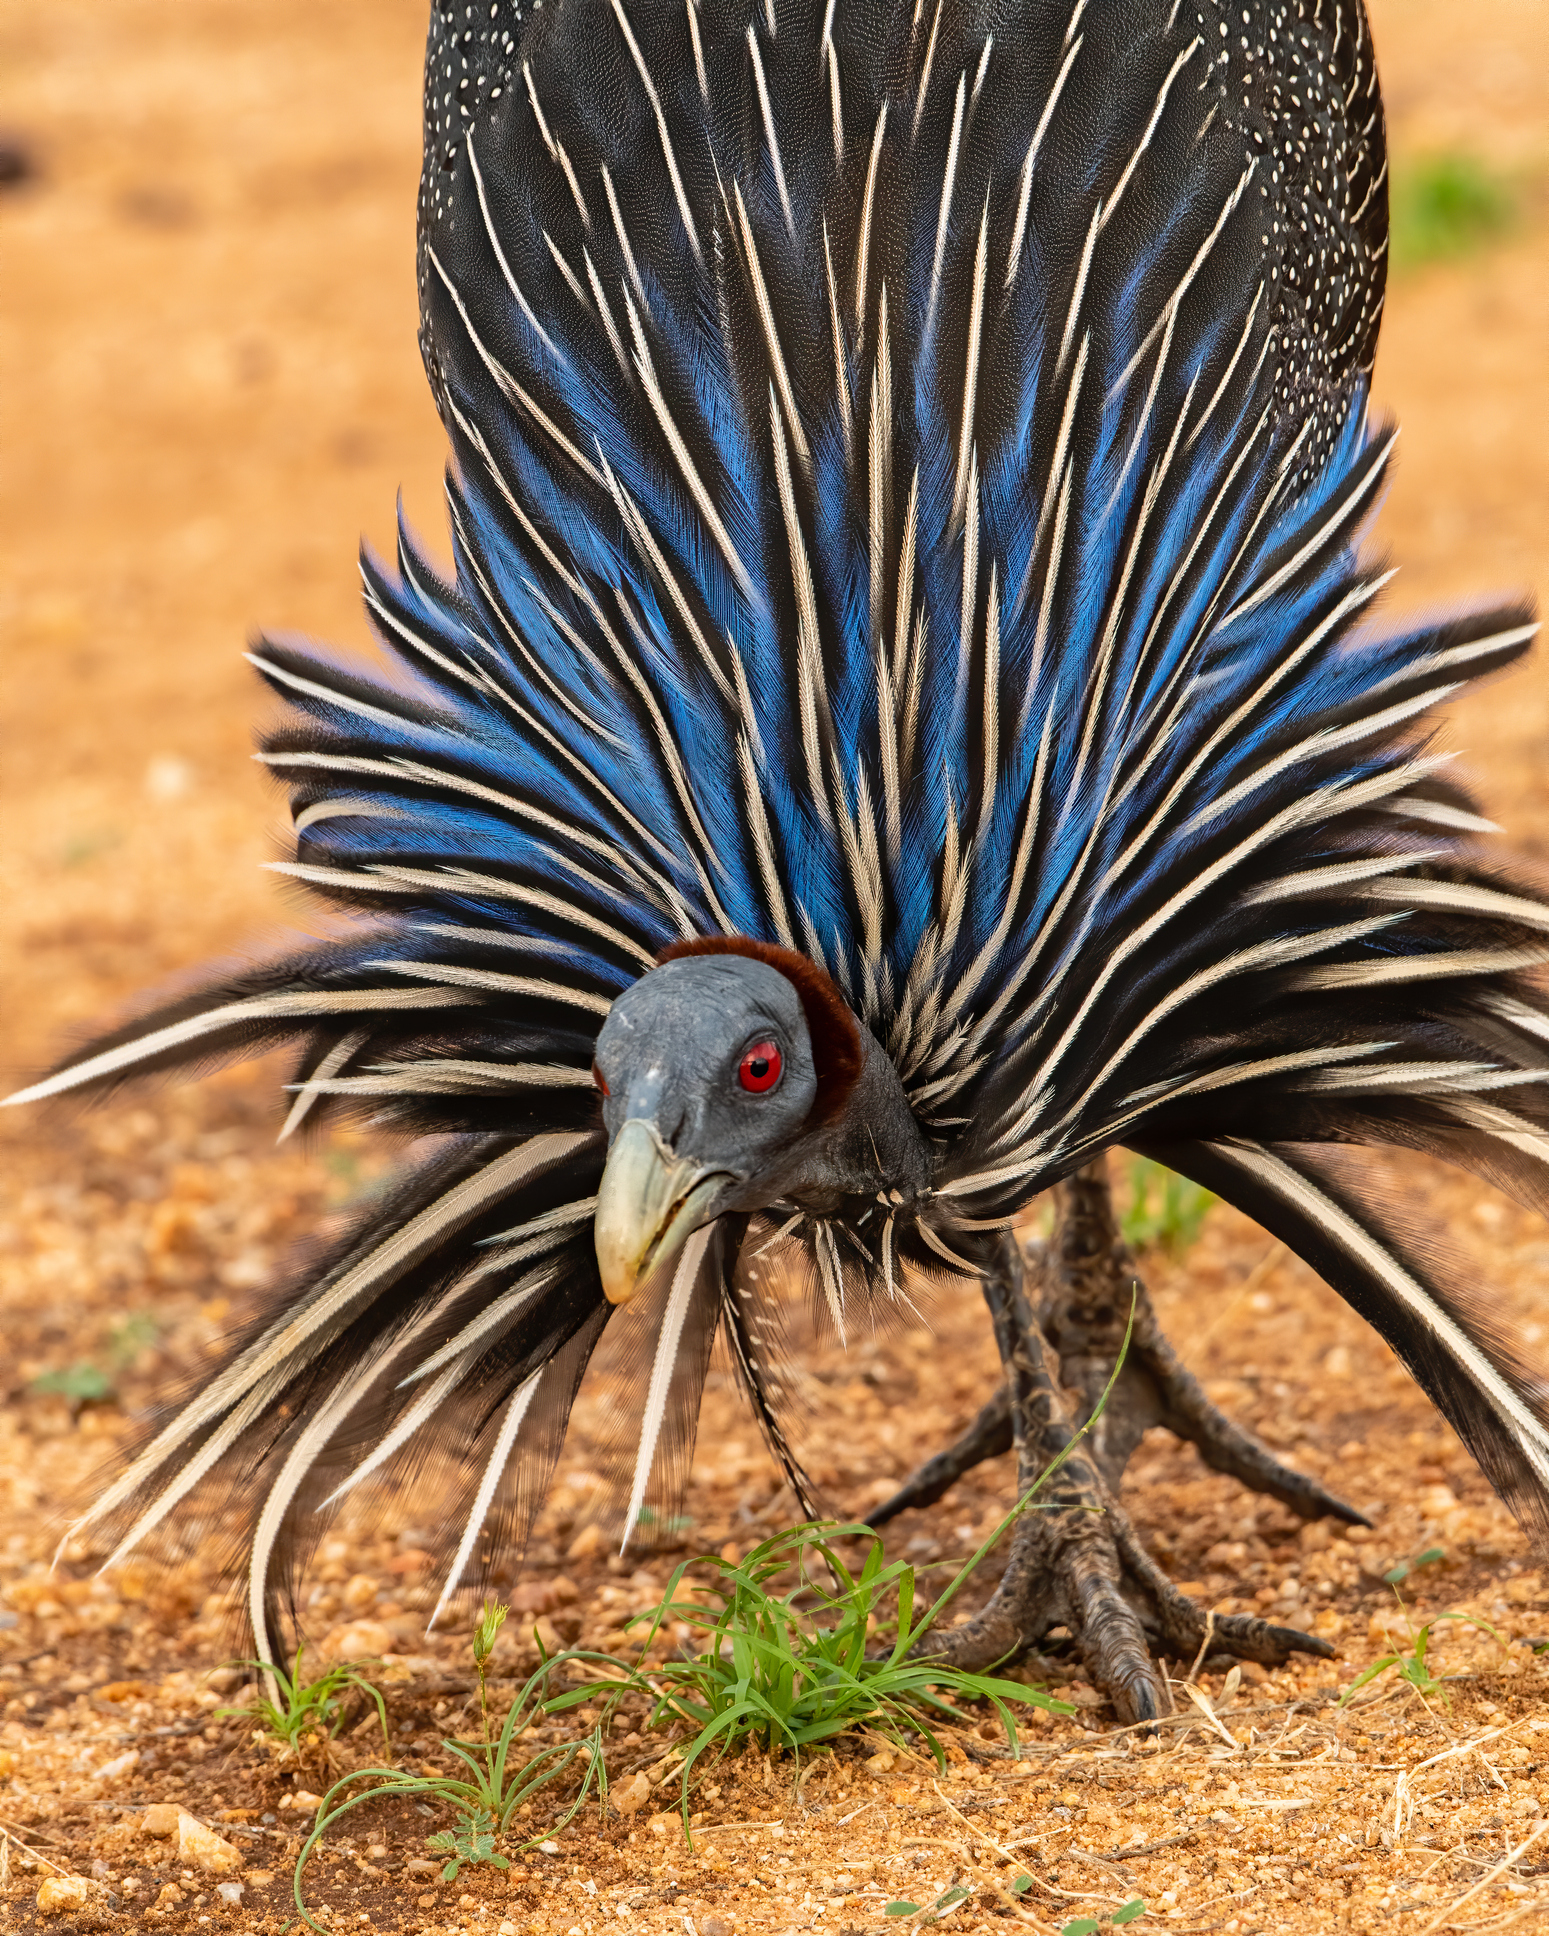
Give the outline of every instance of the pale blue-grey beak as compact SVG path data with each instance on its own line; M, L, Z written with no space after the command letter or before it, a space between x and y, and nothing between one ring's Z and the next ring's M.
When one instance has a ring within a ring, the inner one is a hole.
M678 1158L663 1142L653 1123L633 1117L622 1124L610 1148L599 1189L594 1220L595 1245L603 1288L611 1304L626 1305L642 1281L675 1258L690 1233L712 1219L711 1203L729 1179L728 1172Z

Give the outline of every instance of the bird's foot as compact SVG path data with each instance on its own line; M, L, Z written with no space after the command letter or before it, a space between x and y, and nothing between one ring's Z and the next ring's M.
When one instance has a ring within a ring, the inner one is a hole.
M1059 1357L1060 1382L1075 1396L1078 1423L1092 1420L1130 1331L1122 1369L1087 1441L1110 1489L1117 1494L1128 1462L1145 1431L1157 1424L1196 1446L1205 1464L1276 1500L1303 1518L1333 1517L1350 1524L1368 1525L1366 1518L1311 1477L1288 1466L1211 1402L1167 1339L1116 1225L1106 1179L1098 1165L1091 1165L1061 1187L1061 1215L1053 1240L1029 1254L1029 1298L1036 1302L1041 1333ZM1010 1450L1014 1439L1010 1392L1002 1385L958 1440L917 1469L893 1495L867 1517L878 1527L903 1511L930 1506L978 1463Z
M1154 1656L1189 1659L1206 1647L1266 1664L1280 1664L1295 1650L1329 1658L1332 1650L1320 1639L1246 1615L1209 1615L1176 1588L1145 1550L1116 1497L1098 1431L1108 1413L1083 1430L1092 1409L1083 1396L1075 1408L1061 1387L1060 1367L1030 1299L1020 1251L1008 1235L988 1261L983 1283L1007 1380L1005 1408L1018 1456L1018 1494L1033 1501L1014 1529L1006 1572L986 1608L961 1626L924 1637L917 1652L977 1672L1026 1652L1057 1626L1069 1630L1095 1683L1107 1693L1124 1722L1152 1720L1168 1710L1165 1689ZM997 1431L995 1407L987 1407L974 1428L982 1442ZM1107 1448L1119 1447L1118 1474L1139 1435L1116 1437ZM1121 1396L1122 1377L1108 1404Z
M1333 1649L1321 1639L1247 1615L1208 1613L1176 1588L1146 1552L1125 1513L1108 1500L1095 1470L1074 1474L1074 1458L1058 1476L1059 1503L1044 1511L1035 1504L1016 1526L1006 1572L986 1608L962 1625L926 1636L916 1652L969 1671L983 1672L1031 1650L1058 1626L1069 1631L1093 1683L1108 1696L1123 1724L1153 1720L1171 1710L1158 1658L1191 1661L1204 1650L1270 1665L1280 1665L1295 1651L1331 1658ZM1085 1477L1080 1499L1070 1498L1071 1483Z

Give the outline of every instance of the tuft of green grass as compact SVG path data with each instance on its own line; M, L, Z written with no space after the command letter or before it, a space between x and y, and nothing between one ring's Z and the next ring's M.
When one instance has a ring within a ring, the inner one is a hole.
M497 1734L492 1731L487 1680L489 1661L508 1608L486 1603L473 1633L472 1646L481 1716L481 1740L446 1739L442 1745L468 1772L416 1776L391 1767L367 1767L341 1777L324 1796L313 1828L301 1850L294 1874L294 1898L303 1923L326 1936L303 1900L303 1876L309 1858L335 1823L362 1803L397 1796L452 1809L453 1824L427 1838L427 1848L446 1856L442 1880L453 1881L463 1866L484 1863L506 1870L510 1862L496 1844L509 1833L516 1811L580 1760L583 1769L579 1791L560 1819L516 1845L522 1851L567 1826L595 1787L600 1802L606 1797L606 1776L602 1745L606 1713L585 1736L525 1754L524 1738L530 1727L557 1706L548 1690L555 1674L574 1665L616 1667L608 1657L575 1650L545 1658L518 1693Z
M1027 1509L1101 1415L1128 1354L1128 1327L1110 1381L1089 1420L920 1615L916 1575L908 1561L886 1562L882 1539L868 1526L818 1521L779 1533L736 1563L710 1554L678 1565L658 1606L632 1624L645 1625L641 1659L668 1620L683 1623L702 1637L697 1651L652 1668L618 1666L613 1703L627 1691L651 1695L651 1727L675 1721L692 1731L678 1749L682 1764L680 1806L687 1837L692 1769L707 1751L725 1754L750 1739L770 1753L818 1748L851 1729L867 1726L904 1747L922 1739L943 1769L947 1758L932 1722L967 1720L957 1702L989 1701L1017 1754L1016 1705L1069 1715L1071 1707L1023 1683L948 1666L918 1651L974 1570ZM692 1566L710 1569L697 1600L678 1599L679 1588ZM547 1705L555 1713L595 1697L595 1687L564 1692ZM858 1568L847 1562L838 1544L852 1539L866 1542ZM885 1652L871 1650L888 1633L893 1637Z
M681 1762L681 1810L687 1838L691 1772L702 1754L754 1740L771 1752L820 1746L853 1727L867 1725L903 1746L923 1738L943 1769L947 1758L931 1722L968 1720L956 1700L988 1700L1001 1719L1014 1754L1018 1751L1014 1704L1069 1715L1074 1709L1036 1688L910 1656L943 1615L971 1573L1025 1511L1102 1413L1128 1354L1129 1326L1108 1384L1090 1419L918 1618L915 1569L904 1560L885 1564L882 1539L870 1527L823 1522L797 1527L764 1542L738 1564L710 1555L678 1566L658 1607L638 1620L647 1627L636 1663L578 1648L545 1657L515 1697L498 1735L491 1735L487 1667L508 1608L486 1603L472 1638L483 1739L442 1743L468 1774L412 1775L388 1766L355 1770L329 1788L296 1865L293 1894L303 1922L325 1936L303 1901L305 1863L335 1822L366 1801L399 1796L450 1807L455 1820L427 1842L447 1858L442 1877L450 1882L464 1864L510 1865L498 1847L521 1806L581 1761L581 1785L561 1819L517 1845L523 1850L567 1825L595 1788L600 1804L607 1796L604 1733L620 1701L643 1694L654 1703L648 1726L683 1723L693 1732L672 1752ZM588 1735L524 1754L522 1738L535 1721L566 1713L584 1703L601 1705ZM651 1643L669 1620L700 1630L705 1642L699 1654L645 1667ZM675 1597L691 1565L711 1568L701 1604ZM933 1919L964 1898L951 1890L924 1913L917 1904L887 1911ZM852 1572L836 1543L853 1538L868 1542L860 1567ZM868 1654L868 1643L890 1630L893 1644L884 1655ZM1121 1923L1142 1912L1143 1903L1113 1913ZM562 1670L580 1683L552 1691ZM812 1560L821 1562L827 1583L814 1577Z
M651 1727L678 1720L693 1731L681 1748L684 1821L693 1766L709 1749L724 1754L751 1739L768 1753L800 1753L863 1725L902 1745L922 1738L942 1768L947 1762L932 1719L968 1720L956 1702L983 1699L992 1703L1016 1749L1015 1704L1067 1714L1073 1710L1038 1689L990 1675L968 1673L911 1653L938 1620L969 1574L1017 1514L1016 1508L918 1618L916 1572L907 1561L885 1562L882 1539L865 1525L816 1521L766 1539L737 1564L710 1555L676 1568L661 1603L635 1623L645 1625L642 1656L666 1621L681 1622L703 1637L692 1654L650 1669L627 1669L630 1684L653 1698ZM695 1601L675 1597L691 1565L711 1569ZM556 1712L595 1696L595 1687L561 1694L550 1706ZM847 1564L839 1545L854 1539L868 1542L858 1569ZM869 1652L879 1632L892 1630L892 1644L884 1655Z
M1410 1651L1394 1650L1366 1667L1340 1696L1339 1706L1347 1705L1359 1690L1383 1674L1393 1670L1425 1700L1439 1696L1445 1705L1450 1705L1450 1698L1444 1686L1445 1677L1434 1674L1428 1665L1428 1651L1433 1630L1445 1622L1466 1622L1486 1629L1504 1650L1509 1650L1507 1641L1489 1621L1479 1614L1451 1612L1436 1615L1416 1629L1408 1619L1408 1611L1395 1585L1395 1595L1410 1627Z
M1457 152L1436 154L1393 167L1390 192L1390 261L1397 272L1461 256L1493 240L1510 226L1516 208L1510 185L1475 157Z
M264 1734L280 1744L285 1756L297 1755L312 1736L320 1746L335 1738L344 1722L350 1695L361 1691L376 1708L383 1733L384 1750L390 1750L386 1706L380 1690L361 1670L374 1663L367 1660L337 1663L309 1682L303 1676L304 1644L298 1647L291 1673L274 1664L252 1659L239 1664L261 1671L267 1691L257 1691L245 1705L216 1709L217 1718L257 1719Z
M1134 1157L1129 1164L1129 1203L1119 1218L1122 1239L1134 1251L1158 1246L1177 1256L1188 1250L1197 1239L1205 1217L1217 1199L1210 1191L1150 1159Z

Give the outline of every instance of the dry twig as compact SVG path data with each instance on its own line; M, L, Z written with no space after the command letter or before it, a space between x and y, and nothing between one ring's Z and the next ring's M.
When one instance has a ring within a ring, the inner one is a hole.
M1439 1912L1417 1936L1434 1936L1434 1932L1446 1926L1464 1905L1510 1869L1525 1852L1549 1832L1549 1819L1546 1819L1521 1843L1450 1905Z

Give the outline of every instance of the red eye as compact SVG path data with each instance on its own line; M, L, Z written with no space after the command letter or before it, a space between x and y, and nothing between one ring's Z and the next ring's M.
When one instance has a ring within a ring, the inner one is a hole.
M595 1061L592 1067L592 1078L596 1087L604 1097L611 1095L608 1085Z
M760 1041L746 1051L739 1066L739 1078L742 1088L753 1093L764 1093L772 1089L780 1079L783 1063L779 1047L773 1041Z

